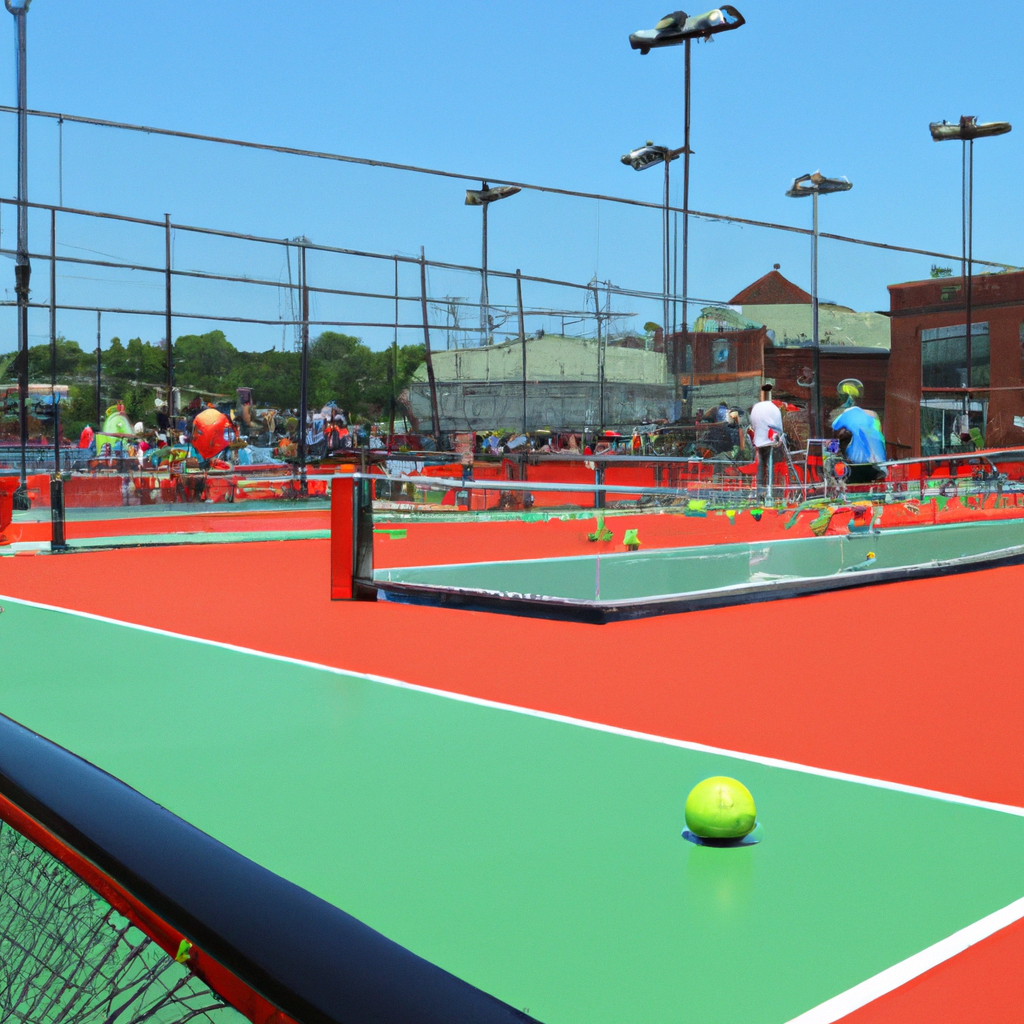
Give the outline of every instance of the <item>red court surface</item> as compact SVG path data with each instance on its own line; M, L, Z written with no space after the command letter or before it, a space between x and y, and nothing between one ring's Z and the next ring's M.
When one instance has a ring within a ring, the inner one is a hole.
M1024 751L1019 736L1024 714L1024 672L1016 660L1024 566L599 626L383 603L329 602L328 540L100 551L63 556L30 556L0 559L0 593L236 645L621 727L1007 804L1024 805ZM997 1022L1023 1019L1019 965L1024 962L1024 928L1018 923L848 1017L859 1024L979 1020ZM202 681L189 684L198 696Z

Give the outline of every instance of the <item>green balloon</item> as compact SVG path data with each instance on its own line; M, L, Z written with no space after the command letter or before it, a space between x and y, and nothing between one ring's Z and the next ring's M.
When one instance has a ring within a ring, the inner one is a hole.
M741 839L752 831L756 823L756 808L752 795L742 783L730 777L716 776L704 780L696 785L688 795L685 806L685 818L687 826L696 836L709 839Z

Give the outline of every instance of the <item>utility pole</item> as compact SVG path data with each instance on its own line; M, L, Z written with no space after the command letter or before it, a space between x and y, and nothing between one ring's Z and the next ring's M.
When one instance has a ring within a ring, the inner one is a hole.
M428 378L430 397L432 431L438 451L440 448L440 437L438 404L436 383L432 359L429 328L426 275L425 249L421 246L420 268L421 288L421 307L424 337L425 357Z

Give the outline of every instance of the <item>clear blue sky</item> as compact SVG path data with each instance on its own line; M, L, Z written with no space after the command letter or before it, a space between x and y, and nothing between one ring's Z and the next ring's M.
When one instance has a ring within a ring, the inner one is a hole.
M648 139L675 146L682 143L682 49L640 55L628 47L628 32L652 25L667 11L646 1L511 4L236 0L199 3L34 0L29 16L29 103L32 107L364 156L659 201L660 171L637 173L618 163L620 154ZM1015 122L1014 133L976 145L975 253L982 258L1024 264L1021 244L1024 113L1020 80L1024 8L1019 2L825 4L739 0L748 25L693 50L692 207L800 225L810 224L810 205L782 195L794 175L817 169L852 179L854 190L822 201L822 230L954 252L960 251L960 145L930 141L928 121L967 114ZM65 205L128 213L279 237L304 234L314 241L381 252L418 253L463 264L479 261L479 211L462 206L464 183L66 124L63 175ZM491 266L585 282L595 275L632 288L660 288L660 215L583 200L524 194L492 208ZM757 229L695 223L691 243L691 295L725 300L779 261L785 274L806 288L810 277L807 239ZM933 260L823 244L821 296L862 309L888 308L886 284L926 276ZM160 305L162 280L68 267L57 278L62 299L88 304ZM284 253L185 238L175 237L175 266L283 278ZM61 253L76 256L89 249L146 262L163 261L160 233L61 221ZM174 306L184 311L288 315L279 290L254 298L246 288L181 284ZM36 121L31 126L30 199L55 202L58 188L56 124ZM311 258L311 282L390 290L393 268ZM15 195L14 117L1 115L0 193ZM125 316L105 319L103 335L162 337L163 321ZM313 314L339 318L390 315L385 308L317 299ZM225 326L240 348L281 345L282 329ZM479 284L468 276L432 274L431 291L477 299ZM0 101L15 102L13 46L0 48ZM62 313L60 330L84 342L95 336L94 318ZM526 302L571 307L579 298L527 289ZM47 224L32 220L32 249L48 247ZM615 300L644 319L660 311L637 300ZM13 318L4 311L0 349L11 349ZM390 332L352 330L377 346L390 341ZM35 267L35 298L46 297L46 267ZM411 270L402 276L402 294L415 294L419 282ZM4 209L3 245L13 245L13 217ZM175 334L216 325L180 320ZM46 320L33 319L33 340L44 339ZM13 291L13 269L5 260L2 286ZM496 302L512 294L494 285Z

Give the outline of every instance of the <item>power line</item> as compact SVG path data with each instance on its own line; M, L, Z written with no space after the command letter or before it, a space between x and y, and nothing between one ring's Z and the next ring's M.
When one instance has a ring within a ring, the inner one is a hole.
M488 175L468 174L421 166L229 138L41 110L27 110L28 115L68 122L219 144L304 157L436 176L465 181L486 181L496 184L517 186L521 189L564 196L610 202L649 209L664 210L664 204L504 179ZM811 229L689 209L689 216L707 220L751 226L806 235L813 234ZM829 233L820 232L819 237L858 245L958 261L960 256ZM1005 269L1020 269L1014 265L974 258L973 263ZM17 107L0 105L0 112L17 113ZM668 206L670 212L683 212L681 207Z

